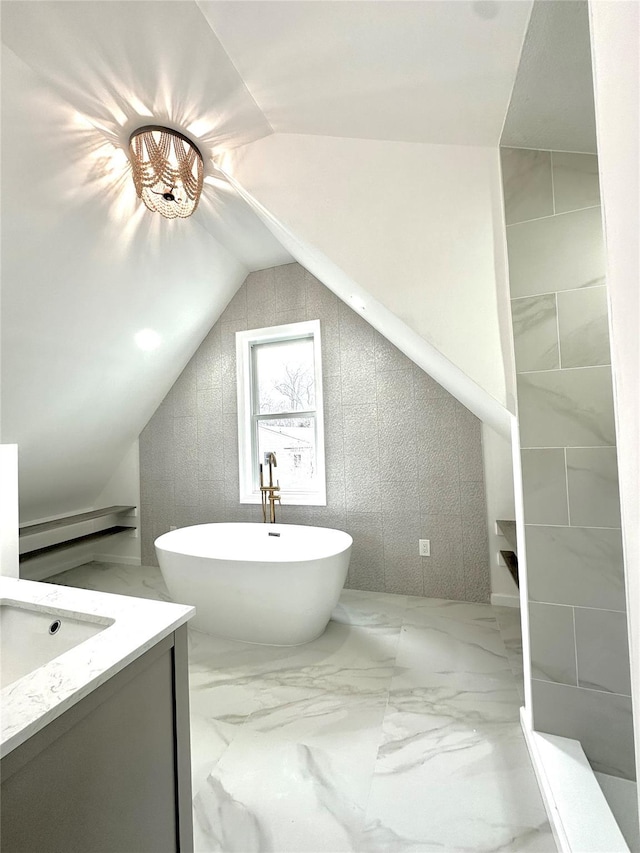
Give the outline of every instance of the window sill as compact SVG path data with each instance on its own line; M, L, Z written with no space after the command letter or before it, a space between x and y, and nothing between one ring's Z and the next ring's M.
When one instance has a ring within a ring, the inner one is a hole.
M282 506L327 506L326 496L319 492L307 494L293 493L282 492L281 496ZM257 505L261 504L261 494L251 494L249 495L241 495L239 501L240 505Z

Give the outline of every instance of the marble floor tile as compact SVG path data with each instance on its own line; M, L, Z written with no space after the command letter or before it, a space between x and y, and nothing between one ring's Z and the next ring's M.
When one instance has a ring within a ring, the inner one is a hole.
M134 566L93 561L89 563L48 578L47 583L72 586L105 592L157 600L172 601L158 568Z
M207 778L224 753L240 731L240 727L222 723L215 719L190 711L190 722L192 777L193 792L199 790L205 783Z
M419 672L398 667L392 680L383 727L383 739L386 738L389 727L408 725L415 733L438 730L452 723L466 724L472 727L485 724L517 722L519 717L520 700L511 670L507 668L491 674L448 673L442 674L426 670Z
M396 662L397 666L417 671L446 672L490 673L510 668L505 647L498 630L491 626L468 625L452 619L440 618L428 626L422 627L407 625L402 629Z
M433 851L554 851L555 847L540 800L536 782L518 722L490 727L472 729L467 725L451 725L446 732L427 733L413 739L400 754L385 747L381 748L375 769L359 851L410 851L414 853Z
M245 732L234 741L194 795L194 822L195 850L246 853L250 851L272 851L276 853L314 851L330 853L355 850L362 824L375 755L367 762L354 766L352 754L326 751L303 743L285 742L262 734Z
M386 593L377 593L365 592L357 590L345 589L342 593L338 604L332 614L332 620L341 623L364 627L382 627L386 628L401 627L407 608L412 605L408 602L416 600L411 596Z
M433 598L420 598L410 597L408 602L405 623L410 625L427 627L434 617L450 618L462 623L488 626L497 630L496 616L491 605L473 602L457 601Z
M524 673L521 620L520 608L512 607L493 606L500 631L505 647L510 666L517 683L517 688L521 698L524 702Z
M189 630L189 670L195 850L204 853L323 853L379 851L555 851L518 720L520 694L515 661L521 653L518 611L473 603L344 590L326 632L314 642L299 647L271 647L240 643ZM168 598L158 568L110 566L95 563L64 573L56 582L151 598Z

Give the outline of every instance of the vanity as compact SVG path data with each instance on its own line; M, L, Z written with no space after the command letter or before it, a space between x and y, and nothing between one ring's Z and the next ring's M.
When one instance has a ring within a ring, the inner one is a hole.
M186 623L196 611L191 607L9 578L0 578L2 657L0 782L1 786L0 846L4 853L125 853L187 853L193 849Z

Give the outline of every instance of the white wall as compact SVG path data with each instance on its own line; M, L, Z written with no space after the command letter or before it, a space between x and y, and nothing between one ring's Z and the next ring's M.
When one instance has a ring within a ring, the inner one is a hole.
M135 524L136 531L112 536L100 541L92 558L100 561L124 563L131 565L140 565L141 541L139 535L140 503L140 482L139 443L136 438L111 478L95 502L95 509L117 505L136 506L135 516L127 519L127 524Z
M512 391L506 384L495 280L505 259L495 257L502 244L502 223L496 212L501 189L497 148L415 144L283 134L277 134L247 145L225 156L222 168L287 231L328 259L362 294L386 309L469 378L496 404L505 407ZM384 328L379 330L403 350L401 344ZM327 275L319 275L325 284L338 292ZM465 400L433 373L458 399ZM296 258L309 267L308 258Z
M16 445L0 445L0 576L19 577L18 544L18 449Z
M636 764L640 769L640 502L638 491L640 478L640 350L637 333L640 326L640 259L638 241L640 230L639 203L640 193L639 166L640 136L639 132L640 74L638 47L640 40L640 7L637 2L592 0L589 4L593 61L597 135L607 261L607 278L610 302L610 322L620 488L631 656L632 693L635 710L634 720Z

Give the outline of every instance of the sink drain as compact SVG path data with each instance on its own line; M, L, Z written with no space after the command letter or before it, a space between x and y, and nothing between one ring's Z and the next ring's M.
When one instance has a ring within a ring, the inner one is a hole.
M50 625L48 630L50 635L54 635L55 634L60 630L61 626L61 622L59 619L55 619Z

